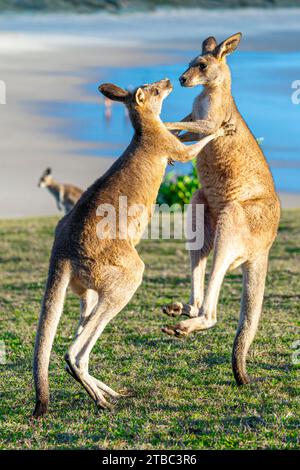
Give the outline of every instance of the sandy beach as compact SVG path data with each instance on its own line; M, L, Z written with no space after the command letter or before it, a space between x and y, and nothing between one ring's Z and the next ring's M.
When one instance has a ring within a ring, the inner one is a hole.
M141 64L174 63L180 61L189 62L189 50L199 48L200 38L212 33L219 36L239 30L245 30L247 39L241 46L241 50L299 50L299 33L300 11L285 13L292 19L286 32L282 18L278 12L267 12L253 24L253 11L248 10L229 16L230 13L203 12L201 16L204 27L194 24L192 12L184 13L182 20L183 29L175 31L175 13L170 16L170 35L160 27L166 19L154 15L151 22L151 14L130 34L130 27L140 16L119 19L95 15L99 18L82 16L80 20L64 19L54 32L49 26L50 19L39 22L38 18L17 19L9 17L0 19L0 79L6 83L6 105L0 105L1 138L0 143L1 166L0 179L0 218L28 217L53 214L57 213L54 201L50 197L47 191L40 190L37 186L38 179L45 167L51 166L58 181L71 182L83 188L90 184L112 164L113 158L92 157L84 153L87 148L101 149L101 143L83 143L79 140L65 138L62 134L58 135L53 129L61 124L55 118L42 115L36 111L36 104L45 101L71 102L76 95L76 100L101 102L97 92L92 96L85 91L84 84L94 81L102 82L98 67L129 67ZM300 194L281 193L282 207L300 207ZM155 41L150 41L151 34ZM184 30L189 32L184 36Z
M134 64L141 60L157 60L158 56L145 56L144 52L133 48L108 48L92 46L76 49L76 56L71 48L63 47L58 50L45 52L41 55L31 52L16 56L13 63L8 55L2 56L2 72L1 77L7 85L7 104L0 107L1 141L0 145L1 161L0 184L0 218L11 218L57 214L55 202L48 192L37 187L38 180L45 168L49 166L53 168L54 177L61 182L69 182L85 189L113 163L113 158L93 157L84 154L84 149L91 147L101 148L101 144L83 143L74 139L70 140L54 133L52 129L53 118L37 115L32 109L34 103L42 99L70 101L75 94L82 100L91 100L90 96L85 96L81 89L82 84L89 81L92 71L88 68L98 66L99 61L103 64L119 64L123 65ZM100 103L100 96L96 89L94 99Z

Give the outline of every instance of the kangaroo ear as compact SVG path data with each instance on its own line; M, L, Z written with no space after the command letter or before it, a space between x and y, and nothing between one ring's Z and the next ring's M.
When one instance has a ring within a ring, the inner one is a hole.
M145 99L145 95L143 90L141 89L143 88L138 88L135 93L135 97L136 103L140 106L144 103Z
M104 83L98 87L98 90L105 96L114 101L124 102L128 97L130 93L126 90L113 84L109 83Z
M239 32L234 35L231 36L225 40L217 46L215 54L218 59L222 59L225 56L233 52L237 47L241 39L242 35L243 34Z
M215 38L213 37L208 37L207 39L203 41L202 46L202 54L204 54L208 52L213 52L217 46L217 42Z
M45 170L44 175L46 176L50 175L52 172L51 168L49 167Z

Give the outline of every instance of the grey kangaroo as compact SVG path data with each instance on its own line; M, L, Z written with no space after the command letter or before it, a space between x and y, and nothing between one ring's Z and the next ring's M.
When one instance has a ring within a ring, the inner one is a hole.
M115 400L122 396L89 373L89 356L94 345L106 326L127 304L142 281L144 264L137 252L135 247L140 240L151 214L169 158L184 162L193 159L208 142L224 135L226 128L221 128L192 146L186 146L168 131L160 119L161 106L164 99L173 90L170 81L166 79L149 85L145 85L132 92L127 91L112 84L102 84L99 89L107 98L126 104L135 132L131 142L123 154L102 177L97 180L83 195L73 210L60 221L57 227L50 262L48 278L37 331L34 356L34 376L36 395L36 406L33 415L37 417L46 413L49 401L48 378L48 369L51 349L62 310L68 285L79 296L81 304L80 320L74 340L66 354L67 370L84 388L97 405L102 408L110 408L111 404L108 398ZM112 208L116 221L125 220L127 226L134 223L135 230L122 231L122 236L115 232L113 227L99 228L105 217L101 207L104 211ZM136 211L129 216L129 212L121 213L119 196L127 196L127 207L143 207L148 217L144 217ZM227 131L232 134L233 129L227 126Z
M164 307L164 312L170 316L186 315L192 318L162 329L168 335L183 336L213 327L217 321L217 305L221 286L226 272L242 265L243 277L243 290L239 322L232 353L232 366L237 385L250 383L246 368L246 357L256 332L261 314L267 270L269 251L276 237L280 215L280 205L274 186L272 175L262 151L238 110L231 93L231 79L230 70L226 62L226 56L234 51L240 42L241 33L237 33L219 44L214 37L207 38L202 45L202 53L192 60L188 68L180 77L180 84L185 87L203 86L203 90L194 102L192 112L180 122L166 123L167 129L188 131L180 137L183 142L196 140L214 132L223 124L230 121L236 126L236 133L231 137L226 137L212 141L203 149L197 160L197 169L202 188L194 193L191 204L204 204L205 210L204 232L205 240L202 250L190 252L192 276L192 282L190 300L188 304L176 302ZM213 249L212 267L206 292L204 295L204 281L207 257Z
M63 210L66 214L70 212L81 196L83 192L82 190L75 186L70 184L63 184L55 181L53 177L51 168L47 168L43 173L38 183L38 187L43 188L47 188L54 197L56 201L58 210L61 211Z

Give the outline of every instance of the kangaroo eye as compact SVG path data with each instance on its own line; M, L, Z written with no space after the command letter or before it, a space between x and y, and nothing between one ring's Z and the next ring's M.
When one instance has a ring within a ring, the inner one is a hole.
M207 68L207 64L203 63L201 63L200 62L199 67L201 70L205 70Z

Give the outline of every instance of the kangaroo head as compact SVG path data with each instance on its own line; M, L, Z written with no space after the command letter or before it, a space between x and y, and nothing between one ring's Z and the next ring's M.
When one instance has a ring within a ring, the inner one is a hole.
M39 178L38 187L39 187L43 188L48 186L52 181L52 172L51 168L47 168L43 173L40 179Z
M234 51L237 47L240 41L242 34L238 33L229 37L218 45L216 39L212 37L207 38L202 44L202 54L198 56L189 64L189 68L180 76L179 80L181 85L185 87L193 87L198 85L211 86L219 85L220 84L230 77L229 68L226 63L226 56Z
M137 88L132 92L121 88L113 84L106 83L99 86L99 91L111 100L122 102L127 106L132 123L135 128L141 117L144 116L151 118L159 117L161 110L163 101L169 94L173 90L172 85L169 79L164 79L150 84L146 84Z

